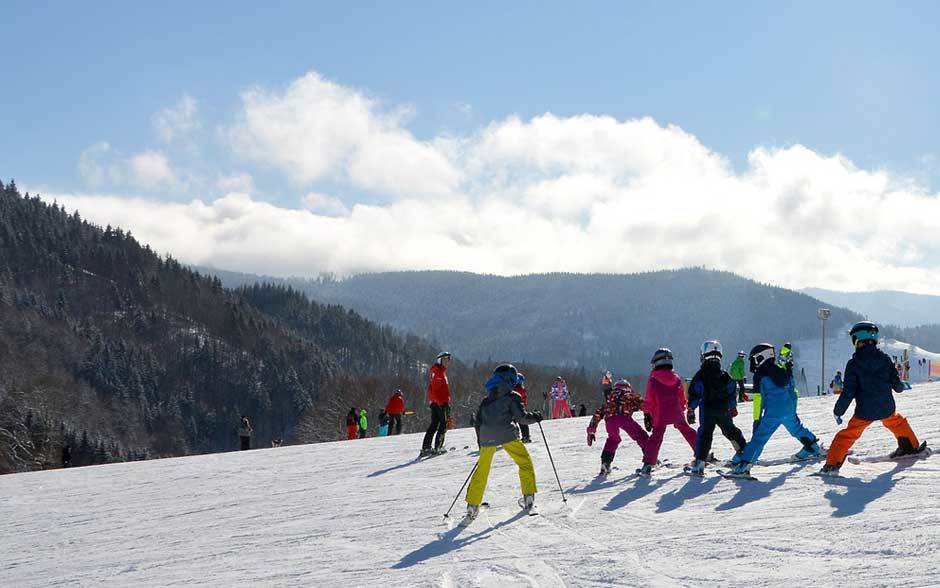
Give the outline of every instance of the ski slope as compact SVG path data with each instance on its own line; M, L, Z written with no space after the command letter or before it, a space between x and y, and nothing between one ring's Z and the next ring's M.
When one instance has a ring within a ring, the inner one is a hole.
M940 560L934 556L940 533L940 455L917 461L844 465L842 479L810 477L820 463L754 467L757 482L685 477L679 467L659 469L648 482L630 475L641 460L639 450L628 441L620 447L611 477L595 481L605 433L602 427L592 448L585 444L586 417L543 423L568 501L563 503L537 426L530 447L536 466L542 517L519 516L517 470L505 454L497 453L485 499L493 505L466 529L445 523L441 517L474 464L472 429L453 430L447 437L455 453L415 462L421 438L411 435L12 475L0 477L0 587L93 586L513 586L940 586ZM897 396L900 408L921 438L940 441L939 385L929 383ZM802 420L828 445L837 427L831 418L832 396L801 399ZM855 447L856 455L885 453L895 446L888 432L876 423ZM669 430L661 454L679 465L691 455L677 431ZM783 458L799 448L781 429L769 443L763 459ZM719 456L730 457L730 445L718 435L714 447ZM737 422L747 434L751 431L746 406ZM465 504L460 499L451 520L459 521Z

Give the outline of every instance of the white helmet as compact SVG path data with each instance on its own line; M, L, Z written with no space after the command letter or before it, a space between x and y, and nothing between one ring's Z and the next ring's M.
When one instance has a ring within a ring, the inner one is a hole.
M700 358L702 362L708 359L714 358L718 359L722 359L722 347L720 342L716 340L708 340L703 343L701 347L701 353Z

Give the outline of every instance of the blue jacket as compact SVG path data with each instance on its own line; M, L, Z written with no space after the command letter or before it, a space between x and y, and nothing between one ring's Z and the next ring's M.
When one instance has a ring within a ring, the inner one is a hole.
M775 418L796 415L797 399L796 389L791 370L786 367L782 367L772 361L767 361L759 368L754 377L754 389L760 392L762 401L761 412L761 417L766 416Z
M689 408L695 409L701 406L703 415L723 416L728 414L731 409L736 408L737 400L735 381L731 379L730 375L722 369L719 360L706 360L692 378L688 389L689 401Z
M894 414L896 409L892 391L902 392L904 388L897 371L890 357L873 345L866 345L857 349L846 365L843 377L843 390L836 403L833 413L843 416L854 398L856 403L855 416L862 419L872 421L885 419Z

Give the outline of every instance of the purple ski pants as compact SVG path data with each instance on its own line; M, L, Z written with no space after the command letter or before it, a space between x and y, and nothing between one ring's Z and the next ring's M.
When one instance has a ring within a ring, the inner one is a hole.
M603 451L612 455L614 455L621 441L620 429L624 430L630 438L636 442L642 451L645 451L649 438L645 430L628 415L616 415L605 418L605 424L607 431L607 439Z

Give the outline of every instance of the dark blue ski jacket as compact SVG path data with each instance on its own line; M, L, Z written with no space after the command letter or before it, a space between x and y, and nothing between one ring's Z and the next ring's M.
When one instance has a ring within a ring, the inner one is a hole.
M896 407L892 391L902 392L904 388L893 362L889 356L873 345L866 345L857 349L847 363L843 375L843 390L836 403L834 413L839 416L844 415L853 399L856 403L855 416L862 419L872 421L888 418L895 413Z
M726 416L732 408L736 408L737 398L735 382L721 367L720 361L709 359L704 362L699 370L692 378L688 390L689 408L695 409L701 407L701 414L713 416Z

